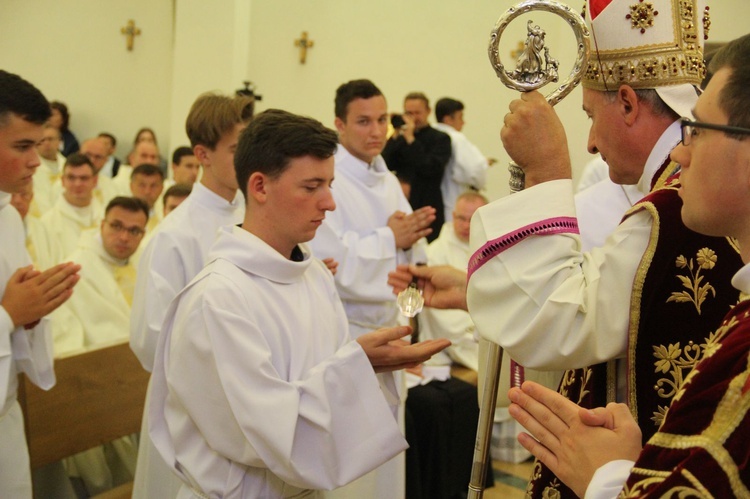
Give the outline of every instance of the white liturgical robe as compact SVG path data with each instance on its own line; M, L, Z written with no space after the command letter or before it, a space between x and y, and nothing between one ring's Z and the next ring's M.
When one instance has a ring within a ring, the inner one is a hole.
M178 497L213 497L262 498L305 497L305 489L331 489L348 483L403 451L407 446L384 397L370 362L357 342L350 340L346 320L330 272L302 246L299 261L291 261L241 227L224 227L211 251L210 262L170 306L157 352L153 374L149 416L152 441L186 483Z
M130 321L130 301L135 284L135 270L128 261L115 259L106 252L102 244L100 229L96 228L84 232L80 238L78 248L70 255L68 259L81 265L80 279L71 298L63 306L68 307L81 324L83 336L79 338L73 338L68 335L63 342L55 338L55 351L57 356L73 350L92 349L128 340Z
M61 195L51 209L41 217L40 221L43 226L47 239L45 243L34 241L38 252L37 257L39 264L45 268L63 262L78 246L78 241L82 232L87 229L98 228L103 216L103 207L94 197L88 207L77 207L72 205ZM52 261L43 261L41 255L49 255Z
M229 202L197 182L187 199L163 221L150 239L138 262L138 274L132 307L130 329L130 346L145 369L152 371L157 341L170 303L179 292L204 267L209 250L220 227L240 223L244 215L244 199L239 190L233 201ZM148 397L142 427L137 466L133 492L134 499L149 499L153 497L168 497L177 491L181 482L167 467L152 444L148 435Z
M344 307L352 336L355 337L378 328L397 325L401 319L392 290L387 284L387 274L399 264L426 262L426 239L419 240L410 250L397 249L393 232L387 225L389 217L398 211L409 214L412 210L395 176L389 171L382 156L377 156L370 165L355 157L340 144L335 155L335 179L332 190L336 206L334 211L328 213L311 244L314 254L320 258L334 258L339 264L335 278L336 285ZM366 498L388 497L394 499L402 498L405 490L405 464L403 455L347 487L326 495L332 499L351 497ZM400 397L391 401L394 412L403 420L403 399L407 391L402 387ZM404 382L402 373L397 373L395 377L388 376L386 383L394 378L399 386Z
M65 157L58 153L56 160L48 160L39 156L40 164L33 176L33 188L34 196L30 210L31 214L39 217L51 209L62 192L62 185L60 179L65 161Z
M112 198L119 196L132 196L129 188L129 184L125 187L117 183L111 178L105 175L98 175L97 184L93 191L94 197L104 209Z
M445 212L445 221L452 221L452 214L457 197L463 192L469 189L481 190L485 187L487 170L489 166L487 159L475 145L469 141L465 135L448 124L438 123L432 126L449 135L451 139L451 157L446 167L441 184L441 190Z
M231 203L227 201L197 182L187 199L165 219L150 239L138 262L138 276L132 307L130 337L131 347L145 369L151 371L159 333L169 304L178 293L205 265L209 249L216 237L217 229L223 226L240 223L244 215L244 200L240 191Z
M380 327L397 325L399 315L392 289L387 284L387 274L395 269L397 264L426 262L426 241L422 239L407 251L396 248L393 231L387 226L388 218L398 210L406 214L413 212L395 176L388 170L382 156L377 156L371 166L353 156L340 145L335 155L335 179L332 191L337 208L327 214L310 245L317 258L334 258L339 264L335 279L354 337Z
M569 232L528 237L487 260L469 276L467 296L469 310L481 336L504 347L515 360L527 367L548 370L578 368L624 357L626 352L632 287L637 268L649 242L652 220L648 210L642 210L628 218L616 228L603 247L582 254L580 236ZM475 249L537 222L576 216L572 180L558 180L543 183L478 209L471 221L471 247ZM661 135L648 159L638 186L644 196L650 189L651 180L680 138L680 128L678 120Z
M16 328L6 310L0 305L0 405L0 482L0 497L7 498L31 497L31 484L29 460L24 431L23 416L17 398L18 374L23 371L34 384L44 389L50 389L55 383L52 340L47 319L43 319L33 328L27 330L22 326ZM0 192L0 227L2 231L2 243L0 247L0 297L4 296L7 283L16 270L31 263L25 247L25 236L22 221L17 211L10 204L10 194Z
M617 185L608 178L605 178L575 194L575 205L583 252L589 251L593 248L603 246L607 238L617 227L626 211L645 195L638 190L636 185Z

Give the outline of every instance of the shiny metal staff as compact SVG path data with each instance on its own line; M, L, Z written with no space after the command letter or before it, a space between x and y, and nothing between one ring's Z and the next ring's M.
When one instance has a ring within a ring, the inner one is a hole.
M553 106L571 92L579 83L587 67L589 55L589 31L581 15L575 12L568 6L553 0L525 0L510 9L500 17L492 31L488 51L490 61L498 77L509 88L523 92L535 90L550 82L557 82L559 62L550 56L549 48L544 46L546 33L530 19L527 23L527 37L523 50L516 63L516 70L506 71L499 57L499 42L502 34L511 21L522 15L535 10L550 12L561 16L572 28L577 41L577 57L568 78L545 98ZM497 396L498 386L503 354L503 349L498 344L490 342L487 352L486 371L476 438L471 476L467 499L481 499L483 495ZM511 193L524 190L524 172L519 166L512 163L509 165ZM512 373L512 377L517 379L517 373Z

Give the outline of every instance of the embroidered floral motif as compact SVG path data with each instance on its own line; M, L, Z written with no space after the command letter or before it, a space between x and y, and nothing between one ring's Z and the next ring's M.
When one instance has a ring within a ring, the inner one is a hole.
M696 259L687 259L682 255L677 256L675 264L679 268L688 270L689 276L679 275L676 276L689 291L684 290L677 292L673 292L666 301L680 303L692 302L700 316L701 313L701 306L710 292L715 298L716 294L715 288L709 283L702 284L704 277L701 273L702 270L709 270L715 267L717 260L717 256L715 252L709 248L701 248L696 255Z
M670 404L680 399L690 381L698 372L694 367L702 360L712 356L722 347L720 342L737 323L737 318L733 316L730 320L726 321L715 331L710 333L703 343L696 345L691 342L682 350L679 343L671 344L667 347L661 346L653 346L654 355L657 359L654 364L656 372L666 373L671 377L658 379L655 389L660 397L671 399ZM668 410L668 406L658 406L651 419L657 426L661 426Z
M626 19L631 20L631 28L635 29L639 29L642 34L646 31L647 28L653 27L655 18L659 13L651 3L644 3L643 0L639 0L640 4L630 5L630 14L626 14Z
M569 370L564 372L558 392L565 397L572 400L568 389L575 383L577 370ZM584 368L579 395L576 403L581 404L582 400L589 392L586 388L593 372L591 368Z
M655 361L655 372L668 375L659 379L654 387L658 395L662 398L672 400L684 383L686 375L690 372L700 359L703 351L702 345L696 345L691 341L683 348L680 343L672 344L666 347L662 345L653 346ZM659 405L651 418L657 427L662 423L667 411L668 405ZM706 339L707 344L712 340Z
M550 484L550 485L545 488L542 494L542 499L559 499L562 497L559 489L561 482L555 477Z

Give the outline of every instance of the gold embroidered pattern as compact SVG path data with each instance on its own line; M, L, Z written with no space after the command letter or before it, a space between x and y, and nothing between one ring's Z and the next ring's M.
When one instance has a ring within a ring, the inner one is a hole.
M655 45L647 45L617 50L601 50L588 64L581 84L586 88L603 91L614 90L621 84L627 84L634 88L649 88L686 83L698 85L705 76L706 71L701 44L699 42L699 22L705 27L707 15L700 19L693 8L693 0L684 0L672 3L672 12L661 13L674 20L674 42ZM643 31L654 24L648 25L649 14L645 13L645 26L639 26ZM640 12L648 6L642 2L633 6ZM631 23L638 21L639 16L630 14Z
M576 370L569 370L564 372L558 392L565 397L572 400L568 389L576 382L576 375L575 377ZM578 397L577 404L581 403L583 399L589 392L586 388L593 372L591 368L585 368L581 382L581 388Z
M685 382L685 375L690 372L700 359L702 351L701 346L695 344L691 341L683 349L679 342L665 347L663 345L653 346L654 356L657 360L655 364L655 372L668 374L668 376L659 379L654 387L660 397L670 400L674 397ZM651 419L657 426L661 426L669 405L664 406L658 406Z
M641 34L645 33L647 28L653 27L655 18L660 13L654 9L653 4L649 3L643 3L643 0L639 0L641 3L630 6L630 13L625 16L625 18L631 21L631 27L634 29L640 29Z
M656 372L670 373L671 379L663 378L659 379L655 388L660 396L664 398L672 398L670 405L680 400L690 382L699 372L695 367L697 363L716 354L721 347L721 341L738 322L736 317L731 317L728 321L724 321L716 331L710 333L703 344L694 345L691 341L683 351L678 343L665 348L664 346L654 346L654 356L658 359L655 363ZM659 406L651 419L660 427L668 411L668 406ZM683 380L683 375L687 370L687 374Z
M684 290L672 293L666 302L675 302L679 303L692 302L700 316L701 312L701 306L707 297L709 292L715 297L716 292L713 286L707 282L701 285L705 277L701 275L701 270L711 270L716 264L717 260L717 256L715 252L708 248L702 248L697 253L695 260L691 259L687 260L682 254L678 256L675 263L677 267L683 269L687 268L690 277L677 274L679 275L675 276L682 282L683 287L687 288L689 292Z

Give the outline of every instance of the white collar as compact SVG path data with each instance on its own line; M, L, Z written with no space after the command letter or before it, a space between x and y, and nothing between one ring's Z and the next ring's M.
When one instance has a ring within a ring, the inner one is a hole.
M644 170L640 179L637 185L638 190L645 196L651 191L651 184L654 177L659 169L667 159L672 150L677 146L681 139L681 129L680 120L677 120L668 127L662 134L653 148L644 166Z

